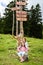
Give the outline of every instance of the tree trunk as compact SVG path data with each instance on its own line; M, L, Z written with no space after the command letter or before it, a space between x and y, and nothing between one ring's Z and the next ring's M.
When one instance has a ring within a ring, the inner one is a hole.
M23 22L20 22L20 34L21 32L23 37L24 35L23 24Z
M16 21L16 37L18 34L18 21Z
M14 35L14 10L13 12L13 19L12 30L12 35Z

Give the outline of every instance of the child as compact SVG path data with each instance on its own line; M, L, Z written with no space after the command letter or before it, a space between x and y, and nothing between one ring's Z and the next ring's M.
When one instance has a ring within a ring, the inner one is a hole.
M27 42L25 37L24 36L23 41L25 44L26 48L28 48L28 50L29 50L28 46L29 48L28 42Z
M27 41L25 37L23 37L23 42L25 43L25 47L28 48L28 51L29 51L29 46ZM27 62L28 59L28 52L25 54L26 60Z
M19 58L20 56L20 60L21 62L25 61L24 56L26 52L27 54L28 48L26 48L25 44L22 40L20 47L19 45L17 49L18 53Z

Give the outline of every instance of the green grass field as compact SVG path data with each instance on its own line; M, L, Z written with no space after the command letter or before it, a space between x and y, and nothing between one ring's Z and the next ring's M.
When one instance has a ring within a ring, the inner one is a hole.
M14 39L9 33L8 35L0 34L0 65L43 65L43 39L29 38L31 37L27 38L27 39L30 49L28 53L29 61L27 62L20 63L20 60L19 62L18 57L16 53L16 39Z

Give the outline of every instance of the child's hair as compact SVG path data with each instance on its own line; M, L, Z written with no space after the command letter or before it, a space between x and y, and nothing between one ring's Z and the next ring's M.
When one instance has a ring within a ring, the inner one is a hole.
M21 46L23 46L23 44L25 48L25 43L24 43L22 39Z
M22 45L21 44L21 38L19 36L17 40L18 42L18 46Z
M25 37L23 38L25 41L26 43L26 38Z

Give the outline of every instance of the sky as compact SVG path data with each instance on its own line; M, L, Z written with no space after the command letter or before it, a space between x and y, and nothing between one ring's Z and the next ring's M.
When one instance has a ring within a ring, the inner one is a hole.
M35 5L40 4L42 15L42 20L43 18L43 0L28 0L28 8L30 9L32 5L37 6ZM42 21L43 23L43 20Z
M13 0L0 0L0 12L2 17L4 15L2 14L6 11L4 11L6 7L9 3L10 2Z
M28 2L28 6L27 6L29 10L33 4L35 7L37 3L39 3L41 7L42 17L43 19L43 0L30 0L26 1ZM13 0L0 0L0 12L2 17L3 15L3 14L7 4L12 1L15 1Z

